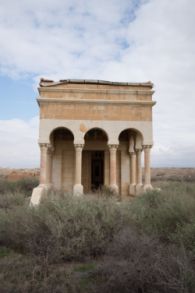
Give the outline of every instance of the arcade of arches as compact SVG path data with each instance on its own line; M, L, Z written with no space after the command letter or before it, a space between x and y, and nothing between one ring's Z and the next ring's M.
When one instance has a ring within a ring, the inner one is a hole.
M84 144L74 144L74 136L71 131L65 128L58 128L51 133L51 144L40 144L41 152L41 168L40 183L44 185L52 186L56 189L63 190L67 192L73 191L75 194L96 191L104 185L108 186L115 192L119 193L124 196L133 195L140 192L144 188L151 188L150 173L150 151L151 145L142 145L142 137L140 133L135 130L129 129L122 131L119 136L119 140L118 144L108 144L108 138L105 132L98 128L93 128L86 133L84 139ZM141 159L143 149L145 166L144 171L144 186L142 183L142 172Z
M107 186L122 198L131 195L135 195L147 189L152 188L150 172L150 152L152 145L152 113L151 109L154 104L151 97L153 92L151 83L136 84L124 83L116 83L96 81L78 81L70 80L57 82L42 80L40 84L38 102L40 106L40 130L39 141L41 157L40 178L40 185L34 189L31 199L31 204L38 204L43 195L51 188L68 192L72 192L76 195L87 193L95 192L103 186Z

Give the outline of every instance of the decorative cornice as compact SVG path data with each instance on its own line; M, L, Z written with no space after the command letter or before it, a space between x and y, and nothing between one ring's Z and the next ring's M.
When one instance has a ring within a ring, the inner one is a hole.
M150 95L150 96L155 92L152 90L140 90L142 89L133 90L115 89L92 89L74 88L60 88L42 87L38 89L40 93L49 92L55 92L72 93L97 94L108 94L117 95L121 94L128 95Z
M145 101L131 100L133 101L125 100L109 100L91 99L79 99L81 100L76 99L72 99L54 98L42 98L38 97L37 100L39 104L39 105L43 103L60 103L73 104L77 103L82 104L82 103L107 104L117 104L136 105L153 106L157 103L154 101Z

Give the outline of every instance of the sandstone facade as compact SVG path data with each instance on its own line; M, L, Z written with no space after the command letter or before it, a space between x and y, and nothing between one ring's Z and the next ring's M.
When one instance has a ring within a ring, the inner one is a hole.
M143 190L151 188L150 169L150 151L153 143L152 126L152 106L156 103L152 101L153 87L152 82L142 83L133 83L111 82L95 80L62 80L58 82L42 79L40 82L38 102L40 107L40 123L39 142L41 154L40 185L34 189L31 201L32 204L37 204L50 187L51 188L72 192L76 195L95 191L105 185L123 197L138 194ZM142 153L144 153L144 181L142 184Z

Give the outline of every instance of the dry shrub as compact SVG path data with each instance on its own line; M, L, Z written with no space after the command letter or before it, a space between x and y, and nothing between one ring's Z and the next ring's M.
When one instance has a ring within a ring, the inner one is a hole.
M130 201L117 202L116 198L108 195L96 197L76 197L69 195L51 193L48 199L42 202L40 206L35 208L30 208L25 205L25 195L18 194L15 199L10 192L7 198L4 196L0 198L0 246L5 248L1 255L6 255L12 250L23 255L16 259L12 256L0 260L0 292L80 292L82 284L76 285L79 278L84 276L80 273L75 272L76 280L65 271L63 265L64 261L81 261L92 258L94 263L98 257L104 256L104 263L96 269L98 261L90 274L87 272L87 280L82 279L85 288L84 292L130 293L194 293L195 283L194 253L195 237L195 184L170 183L164 186L161 192L155 191L149 192ZM75 286L68 287L72 279Z
M194 185L186 184L171 184L163 189L161 192L156 190L148 192L137 198L130 206L124 207L128 209L129 216L134 223L139 227L145 231L150 234L155 234L165 240L169 241L172 236L178 229L178 227L183 227L186 225L195 221L195 192Z
M93 279L96 280L96 288L90 288L96 292L107 293L155 293L184 293L194 292L195 280L195 275L189 258L184 251L172 246L164 246L158 240L144 234L140 234L128 227L120 232L115 238L112 245L108 248L107 255L102 264L93 275Z
M41 260L24 257L19 255L13 256L0 259L0 293L22 293L20 292L28 293L79 293L80 291L79 286L77 281L69 271L63 266L52 266L46 269L41 262Z
M171 240L178 244L180 244L184 246L187 250L191 251L191 252L195 258L195 221L192 221L192 222L185 224L187 225L181 226L178 225L176 232L172 235L171 236Z
M26 201L26 196L22 193L12 193L11 192L4 194L0 194L0 209L4 210L9 209L11 209L15 207L24 205L24 204Z
M4 179L0 179L0 196L3 194L11 193L15 194L16 193L21 193L25 195L26 196L30 196L32 192L32 189L38 185L38 179L34 178L25 178L15 181L11 181Z
M39 207L35 208L18 207L11 210L0 212L0 243L5 246L10 247L20 252L32 255L37 255L44 258L44 261L53 262L63 260L82 259L88 256L95 256L103 254L108 244L112 239L114 234L119 230L122 224L122 217L119 207L113 199L80 198L66 195L61 199L52 199L58 195L54 194L50 200L45 200Z

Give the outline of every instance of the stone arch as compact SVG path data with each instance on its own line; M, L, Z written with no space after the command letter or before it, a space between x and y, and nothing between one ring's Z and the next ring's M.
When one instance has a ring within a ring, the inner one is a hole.
M50 132L49 136L49 140L50 144L54 146L54 143L57 138L65 139L70 140L74 142L74 135L70 129L66 127L62 126L60 126L55 128Z
M84 138L85 142L88 139L93 139L95 140L98 139L96 140L100 139L105 141L108 142L109 138L107 132L103 129L98 127L94 127L90 129L85 133Z
M138 130L134 128L127 128L123 130L122 130L119 135L118 137L119 145L121 141L133 141L135 150L136 149L142 149L143 141L144 141L143 134Z
M142 133L138 130L134 128L128 128L121 131L118 138L119 142L119 148L121 151L121 156L123 163L123 167L121 168L125 168L125 172L123 169L121 172L128 176L129 180L129 184L125 184L125 182L122 183L122 188L123 188L122 192L123 194L127 194L134 195L140 192L142 185L142 169L141 164L142 166L142 161L141 157L142 155L143 141L143 137Z
M54 129L53 129L49 136L49 141L53 148L53 159L52 174L53 184L56 189L61 189L67 192L73 189L74 181L74 169L75 157L74 140L74 136L71 130L66 127L58 127Z

